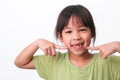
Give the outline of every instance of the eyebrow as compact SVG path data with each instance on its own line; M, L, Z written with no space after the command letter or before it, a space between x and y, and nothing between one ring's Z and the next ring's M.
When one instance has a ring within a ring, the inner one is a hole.
M64 29L71 29L69 27L65 26Z
M82 24L78 26L80 27L78 28L83 27L87 27L85 25ZM66 26L65 25L64 29L72 29L70 27Z

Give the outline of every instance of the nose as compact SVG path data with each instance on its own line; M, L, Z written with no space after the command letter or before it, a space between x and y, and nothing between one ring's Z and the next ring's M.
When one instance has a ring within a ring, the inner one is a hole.
M79 38L81 38L79 33L77 32L75 32L72 37L72 41L77 41L81 39Z
M73 38L72 41L79 41L81 39L79 38Z

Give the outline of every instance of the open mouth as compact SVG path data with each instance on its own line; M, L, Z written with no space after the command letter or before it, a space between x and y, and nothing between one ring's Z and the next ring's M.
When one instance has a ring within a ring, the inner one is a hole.
M74 43L76 44L72 44L71 47L76 50L79 50L83 48L83 44L85 43Z

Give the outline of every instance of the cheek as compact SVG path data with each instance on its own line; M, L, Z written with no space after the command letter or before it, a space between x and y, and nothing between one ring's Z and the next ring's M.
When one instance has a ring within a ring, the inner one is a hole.
M90 45L91 41L91 37L92 38L90 34L86 35L84 35L83 38L87 46Z
M91 37L89 40L88 38L86 45L89 46L91 42Z
M66 37L63 37L63 40L62 40L65 46L68 46L70 42L70 38Z

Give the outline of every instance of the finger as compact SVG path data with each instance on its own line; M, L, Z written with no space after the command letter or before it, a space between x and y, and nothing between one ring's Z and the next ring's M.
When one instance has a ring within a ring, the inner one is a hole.
M103 54L102 58L105 59L107 59L109 55L110 54Z
M106 59L107 59L108 56L104 56L101 58Z
M99 54L102 58L103 53L100 49L99 52Z
M88 50L100 50L99 47L87 47Z
M99 55L104 59L108 59L106 58L110 55L104 53L101 49L99 52Z
M107 59L108 56L107 55L103 55L102 57L103 59Z
M56 54L55 48L53 47L51 47L52 56L55 56Z
M42 51L46 54L44 55L48 55L48 52L46 48L45 50Z
M48 53L47 54L51 56L52 56L52 53L51 48L48 48L47 51Z
M67 47L65 46L55 45L55 48L58 49L67 49Z

